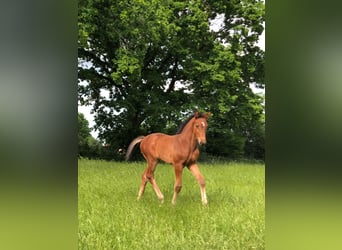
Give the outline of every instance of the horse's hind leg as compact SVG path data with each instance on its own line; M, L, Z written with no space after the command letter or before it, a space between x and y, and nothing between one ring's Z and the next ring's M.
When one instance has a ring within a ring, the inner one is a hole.
M154 177L154 173L156 166L158 162L157 160L150 160L148 163L149 165L147 173L147 177L150 182L152 185L157 196L159 200L163 203L164 199L164 197L159 188L156 182Z
M143 173L142 178L142 179L138 195L138 198L137 198L139 201L144 193L146 185L148 180L146 176L147 169L147 167Z
M157 160L148 160L148 165L144 172L142 176L142 181L139 192L138 196L138 200L140 199L144 192L147 182L150 181L159 200L162 202L164 201L164 197L159 188L154 178L154 174L155 168L157 164Z

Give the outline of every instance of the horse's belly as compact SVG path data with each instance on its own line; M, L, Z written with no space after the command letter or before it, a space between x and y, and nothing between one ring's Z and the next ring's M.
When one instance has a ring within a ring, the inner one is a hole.
M164 147L160 145L158 147L158 158L163 161L167 163L172 163L173 161L173 150L168 147Z

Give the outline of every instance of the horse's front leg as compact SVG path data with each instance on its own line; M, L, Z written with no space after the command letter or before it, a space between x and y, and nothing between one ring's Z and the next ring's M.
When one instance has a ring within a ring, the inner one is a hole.
M200 186L201 196L203 206L204 205L206 205L208 203L205 188L205 180L201 173L200 172L197 164L193 164L189 166L189 169L193 175L197 180Z
M177 196L180 191L181 191L182 185L182 177L183 165L179 164L176 164L174 165L175 177L174 192L172 200L172 204L175 205L176 203Z

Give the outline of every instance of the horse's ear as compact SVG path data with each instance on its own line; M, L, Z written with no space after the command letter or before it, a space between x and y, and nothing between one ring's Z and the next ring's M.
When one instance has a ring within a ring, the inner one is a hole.
M204 115L205 119L207 119L211 116L211 112L208 112Z
M194 114L194 117L197 118L201 115L200 114L197 110Z

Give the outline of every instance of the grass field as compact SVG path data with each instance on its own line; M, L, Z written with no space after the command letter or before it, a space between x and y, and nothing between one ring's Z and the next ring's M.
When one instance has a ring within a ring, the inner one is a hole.
M211 164L199 163L200 170L206 179L206 188L209 204L202 207L199 187L195 179L186 168L183 172L183 187L179 195L175 206L171 205L174 181L173 166L166 164L158 164L155 175L156 180L165 198L165 202L161 205L149 183L141 201L136 200L142 173L145 167L145 163L141 162L126 163L89 160L80 159L78 163L79 178L78 187L79 249L197 249L265 249L265 167L261 164L233 163L217 163Z

